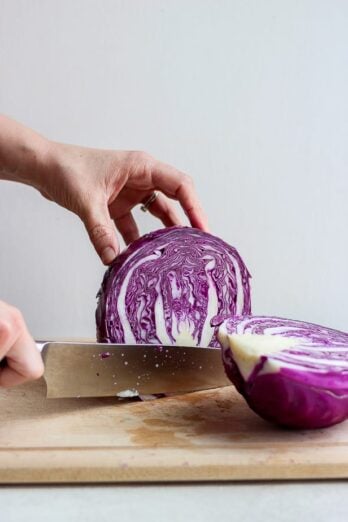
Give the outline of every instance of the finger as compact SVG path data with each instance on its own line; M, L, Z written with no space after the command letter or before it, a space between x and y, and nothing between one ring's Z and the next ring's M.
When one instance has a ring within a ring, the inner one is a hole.
M119 252L119 247L114 224L110 216L107 203L103 201L95 204L80 215L89 235L90 239L102 261L106 265L111 263Z
M182 225L182 222L175 209L171 202L167 198L164 194L158 194L158 195L154 202L150 205L148 209L150 213L162 221L163 224L167 227L179 225Z
M14 343L18 335L17 328L14 323L14 318L12 318L10 310L13 308L1 302L0 305L0 361L4 358L11 347Z
M43 374L44 368L41 356L33 340L28 333L22 333L15 342L6 356L7 365L0 371L0 387L8 387L18 385L30 380L39 379Z
M1 312L0 329L0 341L1 351L0 358L6 357L6 365L0 371L0 386L6 387L20 384L28 380L36 379L42 376L44 368L41 356L36 346L27 329L23 319L19 311L9 306L5 308L2 306L0 312Z
M53 201L51 197L46 191L42 189L43 190L40 190L41 195L46 199L50 201Z
M140 237L138 227L131 212L129 212L123 216L115 219L114 220L116 226L122 236L124 240L127 245L134 241Z
M178 200L189 219L192 226L208 232L208 224L206 215L202 208L194 187L192 180L190 177L172 167L161 162L157 162L153 168L152 173L152 177L155 188L160 190L165 193L168 197Z

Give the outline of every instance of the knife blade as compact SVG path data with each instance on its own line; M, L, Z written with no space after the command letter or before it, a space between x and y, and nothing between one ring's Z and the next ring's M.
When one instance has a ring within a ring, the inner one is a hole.
M97 343L49 342L41 345L45 368L44 376L46 381L48 398L97 397L115 396L124 397L187 392L231 385L225 374L219 349L212 348L146 345L128 345Z

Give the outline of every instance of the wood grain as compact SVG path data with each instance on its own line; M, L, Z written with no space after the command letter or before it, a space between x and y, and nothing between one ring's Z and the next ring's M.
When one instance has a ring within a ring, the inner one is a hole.
M46 400L44 381L34 383L9 390L0 390L0 483L7 483L180 481L287 479L348 478L348 424L344 423L325 430L305 431L291 431L272 426L256 416L232 387L194 393L147 402L120 400L116 398Z

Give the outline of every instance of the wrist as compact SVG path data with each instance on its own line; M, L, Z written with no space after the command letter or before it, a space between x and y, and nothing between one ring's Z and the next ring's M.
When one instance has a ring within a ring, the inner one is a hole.
M5 116L0 116L0 179L24 183L39 188L41 185L47 167L52 160L52 149L51 142L42 136Z
M40 136L36 136L32 140L23 147L23 159L16 173L16 181L30 185L39 190L45 187L50 177L50 172L55 168L56 160L56 153L54 143Z
M25 179L20 179L21 182L30 184L39 190L45 189L50 184L52 177L57 171L59 160L59 155L58 144L47 139L40 137L42 139L33 144L35 148L33 149L30 164L31 162L31 169L30 176L24 176Z

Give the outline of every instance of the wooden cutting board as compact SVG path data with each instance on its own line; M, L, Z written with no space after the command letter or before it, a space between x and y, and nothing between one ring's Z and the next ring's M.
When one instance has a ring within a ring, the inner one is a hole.
M348 478L348 422L322 431L292 431L278 428L263 421L252 412L232 387L200 392L146 402L115 399L92 399L46 400L43 380L11 390L0 390L0 483L93 482L192 481L225 480L344 478Z

